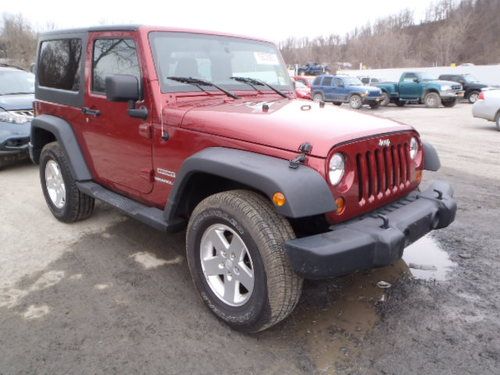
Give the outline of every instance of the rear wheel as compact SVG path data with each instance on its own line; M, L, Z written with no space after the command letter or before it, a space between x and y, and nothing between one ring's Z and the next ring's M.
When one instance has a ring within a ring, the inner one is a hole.
M442 101L443 106L449 108L454 107L456 105L457 101L456 99L452 99L454 100Z
M469 102L470 103L475 103L479 97L479 91L474 91L470 92L467 98Z
M390 97L388 93L384 92L382 92L382 96L383 98L380 104L383 106L388 106L390 103Z
M320 93L315 93L313 96L313 101L316 102L320 102L324 101L324 98L322 94Z
M94 199L80 192L72 176L67 157L65 153L57 142L52 142L43 147L40 158L40 179L43 193L48 206L54 216L60 221L68 223L74 222L88 218L92 214L94 207Z
M277 323L289 315L299 300L303 280L293 272L283 248L284 242L295 237L289 221L277 214L270 202L256 193L243 190L234 190L213 195L202 201L193 211L186 234L187 260L194 283L206 305L217 317L235 329L248 332L255 332L263 330Z
M360 109L362 106L362 99L360 95L355 94L350 97L349 103L352 109Z
M439 94L438 94L434 92L428 92L424 97L424 104L429 108L438 108L441 101Z
M406 102L402 100L398 99L396 99L395 104L399 107L404 107L406 104Z
M495 120L496 126L496 128L499 132L500 130L500 112L498 112L496 116L496 122Z

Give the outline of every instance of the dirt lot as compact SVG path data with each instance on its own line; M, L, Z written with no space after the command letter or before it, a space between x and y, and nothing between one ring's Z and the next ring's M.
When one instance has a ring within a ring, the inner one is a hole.
M39 187L37 167L26 164L0 171L0 374L146 373L159 374L201 373L298 374L307 373L350 374L498 374L500 366L500 262L498 254L500 247L499 225L500 209L500 136L493 124L471 118L471 105L461 104L454 108L431 109L415 107L362 110L415 125L425 139L434 143L441 155L443 167L438 174L427 174L426 179L447 178L455 187L459 205L457 221L449 228L421 240L405 253L405 258L392 266L335 280L306 283L302 298L296 310L287 321L261 334L248 336L232 331L213 317L203 305L192 286L184 256L184 234L165 235L127 218L101 203L92 218L76 225L64 225L54 220L46 206ZM382 280L391 283L390 289L380 289L375 285Z

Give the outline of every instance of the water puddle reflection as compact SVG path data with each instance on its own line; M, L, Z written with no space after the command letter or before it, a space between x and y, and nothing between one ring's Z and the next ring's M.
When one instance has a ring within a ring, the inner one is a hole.
M390 297L390 291L402 277L412 277L425 280L445 280L449 272L456 264L449 259L448 255L431 236L426 236L406 249L402 259L387 267L352 274L334 280L316 281L306 281L302 299L290 320L294 330L305 342L310 357L319 373L334 374L336 370L350 368L363 342L380 319L378 307L387 302Z
M414 243L405 249L403 255L403 259L409 267L411 273L415 278L425 280L433 280L442 281L446 280L449 273L456 265L456 263L450 260L447 252L441 248L438 242L430 236L425 236Z

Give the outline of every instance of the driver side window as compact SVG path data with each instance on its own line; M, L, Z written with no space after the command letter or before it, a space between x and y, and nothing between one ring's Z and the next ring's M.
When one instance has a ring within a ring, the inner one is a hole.
M414 80L418 78L416 74L412 73L409 73L405 75L403 79L403 82L411 83L415 81Z
M105 93L105 78L110 75L119 74L128 74L133 75L140 79L140 71L135 42L130 39L99 39L94 42L92 92Z

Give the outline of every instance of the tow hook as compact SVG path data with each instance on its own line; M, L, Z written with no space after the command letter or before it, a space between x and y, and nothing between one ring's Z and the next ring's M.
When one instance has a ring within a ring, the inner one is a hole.
M311 153L313 147L310 143L306 142L302 144L301 144L298 149L301 154L289 161L289 168L296 169L298 168L300 164L302 164L306 161L307 155Z
M389 227L389 219L386 215L380 214L378 214L377 217L383 220L383 224L382 224L381 228L386 229L390 228Z
M432 190L438 194L438 195L437 199L440 200L444 199L443 198L443 194L440 190L436 189L434 189Z

